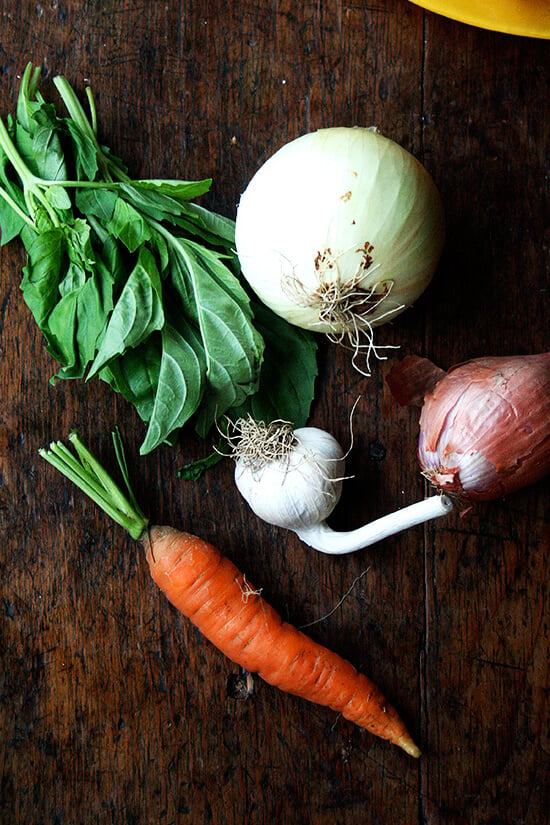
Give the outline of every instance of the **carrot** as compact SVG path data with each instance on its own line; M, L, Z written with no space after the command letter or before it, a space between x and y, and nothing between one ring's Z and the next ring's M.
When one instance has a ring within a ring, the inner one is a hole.
M70 437L78 457L59 441L39 453L77 485L144 546L152 578L174 606L183 614L227 657L247 670L258 674L264 681L285 691L341 713L346 719L397 745L414 757L420 756L420 752L394 708L387 702L379 689L364 675L357 672L353 665L283 620L231 561L212 545L198 537L166 526L151 526L137 504L130 487L127 468L118 435L114 434L116 452L128 491L126 496L74 433Z

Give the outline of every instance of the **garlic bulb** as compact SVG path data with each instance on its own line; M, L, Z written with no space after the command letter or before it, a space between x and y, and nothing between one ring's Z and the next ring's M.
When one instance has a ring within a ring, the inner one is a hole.
M419 297L434 274L443 243L444 221L441 198L428 172L409 152L374 129L334 127L303 135L282 147L256 172L239 202L236 221L236 246L242 272L261 300L277 313L295 325L325 333L352 348L373 350L372 328L396 317Z
M344 468L344 458L342 448L334 437L325 431L314 427L306 427L293 430L288 422L273 422L267 425L249 418L235 422L232 433L228 437L236 463L235 472L236 486L255 514L268 523L294 531L305 543L322 552L333 554L349 553L372 544L400 531L449 512L453 507L446 496L435 496L402 509L352 531L336 532L327 525L326 520L334 510L341 496Z
M391 390L400 403L422 403L418 455L423 474L441 491L472 501L495 499L537 481L550 472L550 353L535 355L479 358L454 367L446 373L426 359L410 356L394 367L387 379Z
M251 461L244 451L242 445L236 462L235 479L237 487L253 511L263 520L276 526L298 531L325 520L332 513L341 496L344 468L343 452L341 446L328 432L312 427L306 427L291 431L282 425L293 441L277 455L273 455L266 460L265 446L260 447L265 454ZM283 422L278 422L279 429Z

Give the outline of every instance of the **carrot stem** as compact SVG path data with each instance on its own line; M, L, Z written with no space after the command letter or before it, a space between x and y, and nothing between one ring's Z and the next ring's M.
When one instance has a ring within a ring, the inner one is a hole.
M121 440L118 433L113 433L116 455L123 478L128 490L128 495L124 494L120 488L95 457L85 446L76 433L70 433L69 439L77 454L76 456L60 441L52 442L49 449L40 449L39 454L94 501L105 513L126 530L136 540L141 537L149 521L139 507L129 484L129 477Z

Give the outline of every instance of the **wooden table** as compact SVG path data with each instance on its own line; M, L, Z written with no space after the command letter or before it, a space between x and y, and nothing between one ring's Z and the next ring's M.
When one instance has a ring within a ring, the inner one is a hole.
M1 248L0 376L1 662L0 675L1 746L0 821L20 825L63 825L181 823L225 825L540 825L548 821L550 748L548 692L550 480L499 500L341 558L325 557L253 516L234 489L231 462L222 462L196 482L182 482L176 471L186 461L204 455L210 445L185 432L177 447L137 456L145 428L127 404L98 381L48 383L55 370L19 290L24 254L17 242ZM53 95L52 75L64 74L81 93L88 82L96 96L103 136L138 177L214 178L214 187L203 203L233 218L240 193L259 165L287 140L320 126L374 124L424 162L441 191L448 220L448 237L437 276L417 305L379 333L385 343L428 356L444 368L473 356L541 352L548 349L550 214L549 42L483 31L426 12L404 0L365 2L138 2L134 0L0 0L0 114L12 112L20 76L29 59L44 66L43 91ZM37 448L75 428L108 464L112 459L108 433L118 423L125 434L138 495L156 521L177 524L219 545L282 614L368 673L396 705L425 753L418 761L321 708L281 693L255 678L253 696L244 700L228 696L228 683L238 670L173 610L149 579L146 564L135 544L37 456ZM345 350L323 344L312 421L349 445L349 414L358 396L348 480L332 523L345 530L426 495L415 457L417 412L395 407L384 380L391 362L376 363L370 380L356 373Z

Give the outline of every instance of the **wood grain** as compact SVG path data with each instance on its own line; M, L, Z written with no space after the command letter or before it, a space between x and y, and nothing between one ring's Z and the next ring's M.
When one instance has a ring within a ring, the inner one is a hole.
M542 825L550 808L548 698L550 487L548 479L520 493L339 559L324 557L252 516L234 490L231 465L222 463L196 483L182 482L176 470L210 449L189 431L177 446L138 458L144 428L132 409L97 381L49 384L55 370L19 292L23 255L16 243L0 249L0 593L0 821L28 825L148 825L153 822L267 825ZM240 193L261 163L284 142L308 130L329 125L375 125L422 159L442 192L449 225L445 251L435 280L416 306L380 332L381 342L427 355L444 368L475 355L539 352L548 349L550 210L550 53L546 42L482 31L425 12L405 0L273 2L93 0L0 1L0 115L12 112L21 73L29 59L44 66L44 91L53 94L52 75L62 73L80 90L89 82L97 100L102 136L137 176L215 178L205 204L233 218ZM156 520L192 530L221 547L284 616L350 659L387 691L425 752L419 763L320 708L286 696L255 679L253 695L244 701L228 696L228 682L239 670L221 656L154 589L135 544L38 458L37 448L75 427L110 467L113 461L107 435L117 423L125 433L138 494ZM383 382L389 363L378 362L369 381L354 373L347 352L323 343L312 422L330 430L348 447L350 412L358 396L348 471L352 473L332 523L345 530L425 495L414 457L418 415L395 407Z

